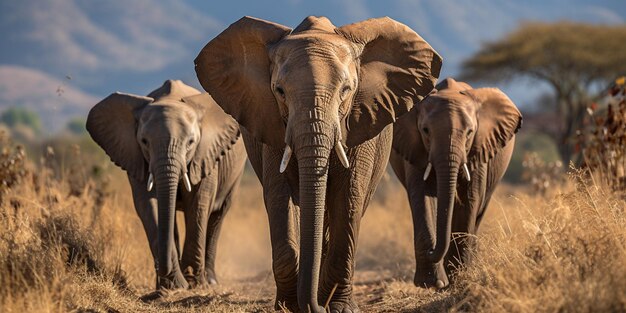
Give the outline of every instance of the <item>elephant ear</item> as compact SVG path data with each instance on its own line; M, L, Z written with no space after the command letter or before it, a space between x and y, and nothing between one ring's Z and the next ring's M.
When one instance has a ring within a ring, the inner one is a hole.
M359 86L348 121L349 132L346 141L347 146L354 146L374 137L387 125L394 122L396 118L408 112L413 106L433 89L439 75L442 64L442 59L428 43L407 26L389 18L385 17L363 21L338 28L336 32L356 44L357 50L361 50L359 76Z
M114 163L126 171L131 176L140 181L147 181L148 166L136 138L137 122L143 108L150 103L153 102L153 98L121 93L113 93L94 106L89 112L86 124L86 128L90 135L97 144L101 146L106 153Z
M209 174L215 165L237 141L240 135L238 123L229 115L225 113L209 94L204 93L184 98L181 100L193 107L198 113L201 133L201 137L194 155L190 161L189 170L190 179L193 184L199 183L201 179Z
M418 108L419 104L414 107L406 114L399 118L397 120L393 125L393 138L392 149L400 155L405 160L414 166L425 167L428 159L428 154L417 126Z
M504 147L513 137L521 127L522 123L522 115L510 98L500 90L496 88L480 88L478 89L466 90L461 93L472 98L478 104L478 126L470 152L469 156L472 167L480 163L484 163L494 157L498 150Z
M232 24L204 47L195 60L195 69L199 80L204 89L210 93L225 112L231 115L256 138L267 144L278 147L284 146L285 127L280 117L279 109L275 98L271 90L270 60L268 52L268 46L280 40L290 32L290 28L281 25L250 17L245 17Z

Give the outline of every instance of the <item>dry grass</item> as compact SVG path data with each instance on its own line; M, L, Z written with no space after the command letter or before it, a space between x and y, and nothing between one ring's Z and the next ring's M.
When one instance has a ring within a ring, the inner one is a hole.
M250 173L244 180L241 194L225 221L218 251L217 271L221 282L220 287L197 290L174 292L161 302L145 303L138 299L154 287L154 275L146 239L140 222L135 213L124 174L106 163L99 164L104 170L92 170L89 160L58 170L53 167L55 156L48 155L36 166L15 168L26 172L16 176L16 182L3 194L0 206L0 312L57 312L61 311L94 312L258 312L273 311L274 284L271 272L268 228L259 185ZM396 181L389 177L383 182L363 221L358 254L355 294L363 312L417 312L458 311L481 312L573 312L626 311L625 203L619 196L593 184L578 173L580 179L544 196L534 196L523 188L502 186L495 196L478 238L478 249L470 264L462 270L455 286L443 292L419 289L412 286L413 264L411 219L404 191ZM88 158L75 151L69 151L76 158Z

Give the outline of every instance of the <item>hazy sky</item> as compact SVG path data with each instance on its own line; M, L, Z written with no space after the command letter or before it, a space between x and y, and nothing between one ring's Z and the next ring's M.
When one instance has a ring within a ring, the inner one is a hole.
M181 79L194 86L199 86L193 68L193 60L203 45L231 23L245 15L258 17L294 27L309 15L325 15L337 26L373 17L388 16L408 25L428 41L444 58L443 77L457 75L461 61L477 50L483 42L495 39L512 30L523 21L534 20L553 21L566 19L596 23L624 23L626 19L626 0L602 0L598 1L566 0L517 1L507 0L406 0L372 1L356 0L321 1L288 0L274 1L108 0L0 0L0 31L3 41L0 51L0 110L13 105L21 105L34 109L43 115L45 127L58 130L69 116L83 116L98 100L115 91L146 94L167 79ZM497 85L508 93L513 100L523 106L533 101L542 91L540 86L517 85Z

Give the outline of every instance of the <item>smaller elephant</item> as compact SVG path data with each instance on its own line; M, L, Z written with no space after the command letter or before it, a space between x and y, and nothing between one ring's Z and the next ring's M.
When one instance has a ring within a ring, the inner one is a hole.
M110 157L112 161L126 171L131 187L136 211L142 221L150 246L157 274L157 289L184 288L217 283L215 272L215 260L217 241L221 225L243 173L246 157L237 122L222 111L209 94L203 93L177 80L169 80L146 97L119 93L112 94L94 106L89 113L86 127L91 136ZM184 211L185 226L186 230L182 254L179 258L175 217L175 209Z
M505 173L512 155L516 131L521 127L522 115L512 101L501 90L494 88L484 88L474 89L467 84L448 78L436 86L434 91L394 124L393 148L390 159L393 170L407 191L414 223L414 246L416 261L416 271L414 280L415 286L443 288L450 284L447 273L452 274L468 257L468 249L481 221L496 186Z

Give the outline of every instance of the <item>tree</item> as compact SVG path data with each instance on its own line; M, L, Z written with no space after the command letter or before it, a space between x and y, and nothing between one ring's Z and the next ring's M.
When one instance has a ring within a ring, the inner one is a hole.
M469 81L506 82L526 78L536 79L547 83L553 88L555 100L545 104L560 120L555 133L549 134L556 138L562 160L567 164L573 157L575 142L575 134L586 113L587 106L595 100L594 89L596 94L600 86L606 86L617 77L626 73L626 25L595 25L569 22L547 23L534 22L522 24L518 29L498 40L484 44L478 52L465 61L462 66L462 78Z
M11 107L3 112L0 116L0 121L5 124L11 128L14 128L19 125L23 125L28 127L32 129L35 133L40 133L41 129L41 121L38 115L34 112L24 108L18 107Z
M80 118L79 117L71 119L67 124L66 127L72 134L77 135L82 135L86 133L86 122L84 118Z

